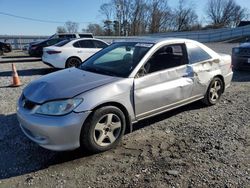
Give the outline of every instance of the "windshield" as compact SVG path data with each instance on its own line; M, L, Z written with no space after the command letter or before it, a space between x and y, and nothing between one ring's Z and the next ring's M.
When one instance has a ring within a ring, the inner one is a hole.
M132 72L139 62L153 45L152 43L147 43L127 42L118 42L120 43L115 43L104 49L100 51L88 59L79 67L80 69L92 72L103 74L120 77L128 77L131 72Z
M49 39L56 38L56 34L54 34L47 39Z

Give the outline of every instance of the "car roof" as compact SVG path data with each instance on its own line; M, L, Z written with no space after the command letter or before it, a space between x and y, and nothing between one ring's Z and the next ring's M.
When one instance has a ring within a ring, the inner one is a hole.
M55 33L58 35L68 35L77 34L81 34L94 35L92 33Z
M248 42L246 42L241 44L240 43L239 47L246 48L250 48L250 43Z
M155 44L163 41L177 41L177 40L181 42L182 41L192 41L192 40L180 38L168 37L158 37L146 36L144 37L135 37L120 39L115 40L114 42L136 42L153 43Z
M70 42L73 42L83 40L96 40L101 41L107 43L105 41L100 39L94 38L71 38L73 39L68 39ZM66 40L67 40L67 39L66 39Z

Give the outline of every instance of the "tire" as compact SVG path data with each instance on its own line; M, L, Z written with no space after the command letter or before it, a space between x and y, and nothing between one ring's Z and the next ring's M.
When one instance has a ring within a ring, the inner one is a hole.
M202 102L209 106L214 105L218 102L223 92L224 85L222 80L218 77L215 77L210 83L210 84L206 93L204 97L204 99L202 99Z
M2 55L4 54L2 49L0 49L0 56L4 56Z
M65 68L73 67L77 67L81 64L81 60L80 59L75 57L70 57L72 58L69 58L66 62Z
M120 142L125 131L126 125L125 117L123 113L119 108L112 106L107 106L98 109L87 119L82 128L80 138L80 144L82 149L88 151L92 153L96 153L103 152L112 148L113 148Z

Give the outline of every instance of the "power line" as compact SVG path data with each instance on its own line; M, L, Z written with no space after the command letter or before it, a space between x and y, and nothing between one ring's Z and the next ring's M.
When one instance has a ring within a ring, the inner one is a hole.
M22 19L33 21L47 23L53 23L60 24L64 24L65 22L60 21L48 20L38 19L27 17L16 15L3 12L0 12L1 15L9 16L12 17ZM92 23L90 22L77 22L80 23Z

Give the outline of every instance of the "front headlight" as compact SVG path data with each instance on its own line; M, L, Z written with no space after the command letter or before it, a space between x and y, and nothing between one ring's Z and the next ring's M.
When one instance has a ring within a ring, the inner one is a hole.
M39 114L50 115L63 115L69 113L75 109L83 100L84 99L75 98L77 99L71 99L63 100L53 101L45 103L38 107L35 113Z

